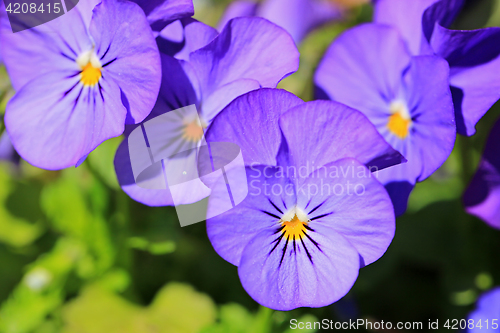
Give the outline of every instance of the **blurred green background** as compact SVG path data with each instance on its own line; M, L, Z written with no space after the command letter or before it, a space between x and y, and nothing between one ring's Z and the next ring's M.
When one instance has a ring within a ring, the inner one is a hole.
M119 189L113 169L113 156L121 138L110 140L95 150L81 167L54 172L37 169L22 161L19 166L0 161L0 333L7 333L116 333L255 333L296 332L290 328L290 320L312 321L325 319L342 321L359 318L397 322L457 319L464 318L473 307L478 294L500 284L500 232L462 211L461 196L476 168L489 130L500 114L500 102L478 124L478 134L471 138L459 137L454 151L444 166L429 179L417 186L410 199L409 212L397 220L396 237L385 255L377 262L362 269L354 287L344 299L330 306L317 309L299 309L288 312L273 311L257 305L241 287L236 268L219 257L207 239L204 222L181 228L173 207L151 208L135 202ZM300 46L301 64L300 70L279 85L306 100L312 100L312 74L325 49L339 33L351 26L372 19L369 5L354 10L347 20L325 26L312 33ZM468 29L500 25L500 0L469 1L454 27ZM214 26L229 1L197 0L195 18ZM13 94L4 68L0 68L0 113L4 112L6 102Z

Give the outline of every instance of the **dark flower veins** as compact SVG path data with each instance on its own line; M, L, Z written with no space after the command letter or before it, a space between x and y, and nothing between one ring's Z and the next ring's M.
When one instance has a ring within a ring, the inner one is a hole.
M310 225L314 221L333 214L333 212L324 213L311 217L325 202L325 201L312 208L309 208L311 201L306 205L305 210L309 209L308 213L296 206L289 209L284 201L282 201L284 209L280 209L270 198L267 199L273 208L272 212L261 210L261 212L275 219L276 229L274 233L277 237L270 243L274 245L268 254L269 257L281 244L281 248L282 254L279 266L283 263L289 244L291 250L290 255L297 255L303 250L312 264L314 264L312 255L307 247L314 246L320 251L323 252L319 244L313 239L315 231Z

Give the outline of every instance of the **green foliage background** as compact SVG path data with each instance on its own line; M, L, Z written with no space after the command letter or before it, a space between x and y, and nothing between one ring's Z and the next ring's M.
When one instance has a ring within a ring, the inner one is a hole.
M461 196L476 168L489 130L500 114L500 105L496 104L478 125L478 134L471 138L459 137L454 151L444 166L429 179L418 185L411 197L408 213L398 219L396 236L386 255L377 262L362 269L353 290L341 301L328 307L280 312L258 306L242 289L235 267L221 259L213 250L206 236L204 222L181 229L173 207L151 208L135 202L120 190L113 169L114 153L122 138L111 139L93 152L82 166L57 172L39 170L22 161L19 166L0 162L0 333L13 333L260 333L291 332L289 321L293 318L306 322L325 319L342 321L359 318L389 321L422 321L464 318L473 307L478 294L500 284L500 231L492 229L463 211ZM325 49L340 32L358 23L371 20L371 8L366 6L354 11L346 21L330 24L315 31L301 45L301 68L279 85L306 100L312 100L312 74ZM455 28L478 28L486 26L500 26L500 0L471 1L455 24ZM228 1L200 0L196 2L196 18L215 26ZM2 113L8 100L13 94L4 68L0 68L0 109Z

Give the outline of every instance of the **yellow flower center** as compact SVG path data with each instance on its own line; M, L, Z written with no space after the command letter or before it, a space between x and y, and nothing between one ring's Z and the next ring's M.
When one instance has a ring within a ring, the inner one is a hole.
M204 133L203 128L205 127L197 120L199 119L195 119L195 120L185 123L183 131L183 136L182 136L185 140L193 142L197 142L200 141Z
M81 70L80 76L80 80L83 85L93 87L98 83L102 76L101 70L102 66L94 50L93 49L80 54L76 61Z
M308 222L301 221L297 216L296 213L293 218L289 221L283 221L282 224L282 228L283 226L282 232L285 234L284 237L291 240L294 239L302 239L305 235L306 231L306 227L308 224Z
M391 133L401 139L405 139L408 135L412 124L412 121L407 108L405 104L401 102L397 101L392 103L391 104L390 109L392 113L388 120L387 127Z
M82 70L81 75L81 82L86 86L95 86L99 81L102 76L101 69L102 68L97 68L92 65L93 64L89 62Z
M319 216L309 219L308 215L301 208L294 206L283 214L280 220L281 227L273 233L275 234L280 233L270 244L274 244L272 249L270 250L269 255L282 243L280 267L285 257L289 244L292 246L291 251L296 254L301 246L308 258L313 263L312 253L307 247L312 244L320 251L322 250L319 244L307 233L309 232L313 233L315 231L307 225L313 220L322 217ZM277 211L282 212L270 199L269 201ZM277 215L263 211L265 213L271 216L278 218ZM321 204L311 211L312 212L322 205ZM330 215L328 213L322 216Z

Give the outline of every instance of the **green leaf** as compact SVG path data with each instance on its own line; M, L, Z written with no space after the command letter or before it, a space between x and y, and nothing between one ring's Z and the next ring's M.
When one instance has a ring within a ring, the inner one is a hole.
M154 255L162 255L171 253L175 251L176 247L176 243L172 241L152 242L145 238L141 237L130 237L128 240L129 247L140 250L147 251Z
M94 151L89 154L88 159L88 164L93 174L101 181L108 186L114 189L120 189L114 167L114 157L118 147L123 139L122 137L118 137L107 140L97 147Z
M66 305L63 314L65 325L62 333L96 333L109 332L132 333L198 333L205 327L214 323L216 311L215 305L209 297L196 291L190 286L177 283L171 283L160 290L152 304L148 307L138 306L113 293L106 290L97 284L87 287L78 298Z
M159 292L150 308L149 315L150 320L157 326L165 330L160 332L177 333L197 333L203 328L213 323L216 317L216 309L215 305L209 296L196 292L191 286L179 283L171 283L165 287Z
M100 275L112 266L116 256L108 226L104 217L101 213L101 207L93 202L100 196L103 189L91 181L87 181L87 191L79 184L79 180L84 170L69 169L65 171L62 177L46 186L42 192L42 208L50 220L55 230L67 236L75 239L85 244L87 250L86 254L78 264L77 273L84 278L89 278Z
M98 286L92 286L83 290L79 297L65 306L62 312L64 323L63 333L98 333L109 332L132 333L145 332L143 333L154 332L148 327L144 311L141 307L131 303L121 297Z
M6 201L14 186L11 176L8 172L6 165L1 165L0 168L0 241L15 247L23 247L32 243L46 230L40 220L33 223L23 218L13 216L6 208Z
M13 333L27 333L38 327L45 321L46 317L58 308L63 302L65 297L64 286L69 274L73 269L76 261L81 257L82 249L79 245L72 241L62 238L56 245L52 251L40 257L37 261L33 263L21 282L18 285L6 301L2 305L0 309L0 332Z
M203 330L202 333L251 333L250 329L252 329L255 322L255 316L253 315L241 305L234 303L221 306L219 313L219 321L215 324Z

